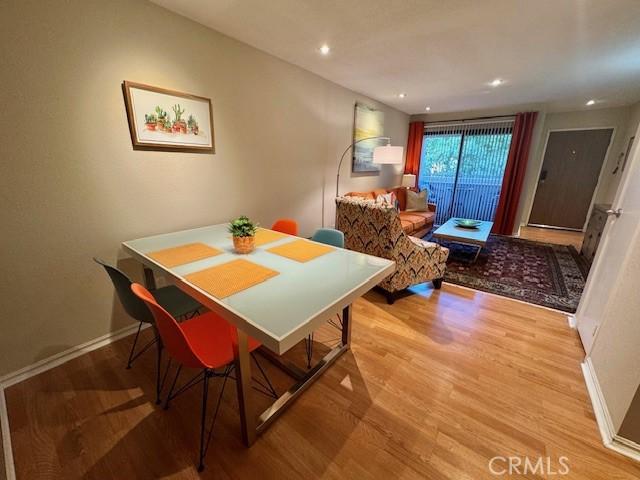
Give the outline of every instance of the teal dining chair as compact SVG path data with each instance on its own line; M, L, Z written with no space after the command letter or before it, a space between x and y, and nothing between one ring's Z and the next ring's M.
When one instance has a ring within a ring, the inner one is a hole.
M314 234L311 239L316 242L325 244L340 248L344 248L344 233L338 230L330 228L319 228Z
M316 242L325 244L339 248L344 248L344 232L330 228L319 228L310 239ZM311 362L313 351L313 332L305 340L305 347L307 359L307 368L311 368ZM330 320L329 323L336 328L341 329L342 320L338 314L339 326L334 320Z

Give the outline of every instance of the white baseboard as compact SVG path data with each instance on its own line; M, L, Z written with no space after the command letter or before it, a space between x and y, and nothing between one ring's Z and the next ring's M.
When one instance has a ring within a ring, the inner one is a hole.
M6 375L0 378L0 388L6 388L10 386L21 382L31 377L60 365L77 357L91 351L102 347L114 342L131 334L138 328L138 323L107 334L71 348L16 371ZM142 329L147 328L150 324L145 324Z
M575 315L567 315L567 320L570 327L571 328L575 330L576 328L577 330L577 321Z
M27 379L63 364L77 357L89 352L110 344L135 332L139 324L135 324L107 334L44 359L0 378L0 430L2 434L2 438L5 468L7 480L16 480L15 468L13 459L8 412L4 390L9 387ZM148 328L150 324L144 324L142 328Z
M582 364L582 368L587 388L592 404L604 446L621 454L640 462L640 445L617 435L614 428L613 423L592 364L591 360L588 356Z
M604 445L608 445L612 442L615 432L612 421L601 390L590 358L588 356L582 364L582 368L587 388L592 404L598 425Z
M640 462L640 444L636 443L632 441L616 435L613 439L613 442L610 448L621 454Z

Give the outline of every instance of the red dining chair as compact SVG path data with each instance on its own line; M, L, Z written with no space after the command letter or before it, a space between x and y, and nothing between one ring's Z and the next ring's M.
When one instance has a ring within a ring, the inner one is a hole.
M209 445L226 383L234 367L234 339L237 344L237 330L215 313L209 312L183 322L179 323L161 306L157 302L150 292L140 284L133 283L131 289L136 296L145 302L151 311L164 346L170 357L178 363L177 372L165 403L165 408L168 408L169 401L202 381L203 389L200 432L200 446L198 471L204 471L204 458ZM209 381L213 377L220 377L224 379L214 412L206 442L205 437L206 414L208 397ZM173 393L177 381L182 367L201 370L198 374ZM249 339L249 348L257 364L253 351L261 345L253 339ZM271 390L271 394L277 398L275 391L259 364L259 368ZM223 369L221 373L215 370Z
M296 236L298 235L298 226L296 221L289 219L279 219L272 225L271 230L272 230L291 235Z

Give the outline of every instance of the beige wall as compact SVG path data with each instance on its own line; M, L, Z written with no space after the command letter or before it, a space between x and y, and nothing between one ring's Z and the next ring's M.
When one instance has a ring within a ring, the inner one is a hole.
M629 240L629 248L624 261L624 267L619 273L615 283L610 288L611 293L599 325L599 329L590 354L591 360L611 417L615 431L619 431L621 425L628 411L640 383L640 350L638 346L640 339L640 322L638 322L638 313L640 309L640 298L638 291L640 284L638 273L640 269L640 227Z
M611 147L607 156L600 180L596 189L595 202L600 203L611 203L615 195L620 178L620 171L615 175L611 175L620 154L625 151L630 136L634 134L636 128L631 128L634 121L636 127L640 118L640 107L636 103L635 110L636 120L632 119L632 107L625 107L583 110L572 112L545 112L544 105L529 104L496 110L488 110L427 115L415 115L411 117L411 121L439 121L497 115L510 115L523 111L539 111L538 116L532 139L532 145L524 183L522 195L518 210L516 226L526 224L533 204L539 174L544 157L544 150L549 131L554 130L581 128L612 127L616 129Z
M623 157L626 153L631 137L635 137L634 144L640 142L640 138L637 138L637 132L640 125L640 102L637 102L629 107L628 110L626 126L620 130L620 142L618 145L618 150L614 151L613 161L610 167L613 168L618 161L623 161ZM622 177L620 169L618 173L610 182L606 195L609 202L613 201L618 190L618 186Z
M620 427L619 435L640 445L640 387L638 387L628 409L625 414ZM637 137L640 124L640 101L631 107L627 128L624 135L627 143L630 137L636 136L634 143L640 142L640 138ZM634 283L635 292L637 292L637 269L640 264L636 264L631 279ZM637 313L634 321L637 325ZM622 335L626 336L628 332L624 331ZM636 343L633 347L638 347ZM629 309L626 311L634 311Z
M248 214L267 226L280 215L297 218L305 236L321 225L324 199L326 224L332 224L335 171L339 155L352 138L353 105L358 99L384 109L386 132L399 146L406 143L408 116L360 96L312 74L142 0L77 0L45 2L24 0L0 3L1 106L0 124L2 259L0 337L0 376L126 325L127 321L114 306L112 290L104 273L90 260L94 254L114 262L123 240L184 228L227 221L235 215ZM217 152L213 155L132 151L120 84L125 79L198 94L212 98ZM395 184L399 170L387 170L379 177L349 177L349 160L343 168L342 191Z
M638 442L640 438L640 404L637 400L640 383L640 325L638 314L640 310L640 297L638 293L640 286L640 226L637 206L640 202L640 150L636 145L624 175L625 186L620 188L618 206L624 209L623 216L607 226L587 282L584 295L576 315L580 334L594 335L593 343L588 353L588 358L598 384L604 409L610 420L610 429L624 438ZM597 302L602 293L606 294L602 302Z

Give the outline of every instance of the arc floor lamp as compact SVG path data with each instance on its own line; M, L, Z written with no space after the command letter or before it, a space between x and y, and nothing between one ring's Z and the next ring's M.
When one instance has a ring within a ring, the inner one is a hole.
M392 146L390 137L382 136L375 136L357 140L351 143L344 151L340 159L337 170L336 181L336 198L339 194L339 187L340 169L346 154L359 143L364 141L380 139L387 140L387 145L375 147L373 151L373 164L402 164L403 158L403 146Z

